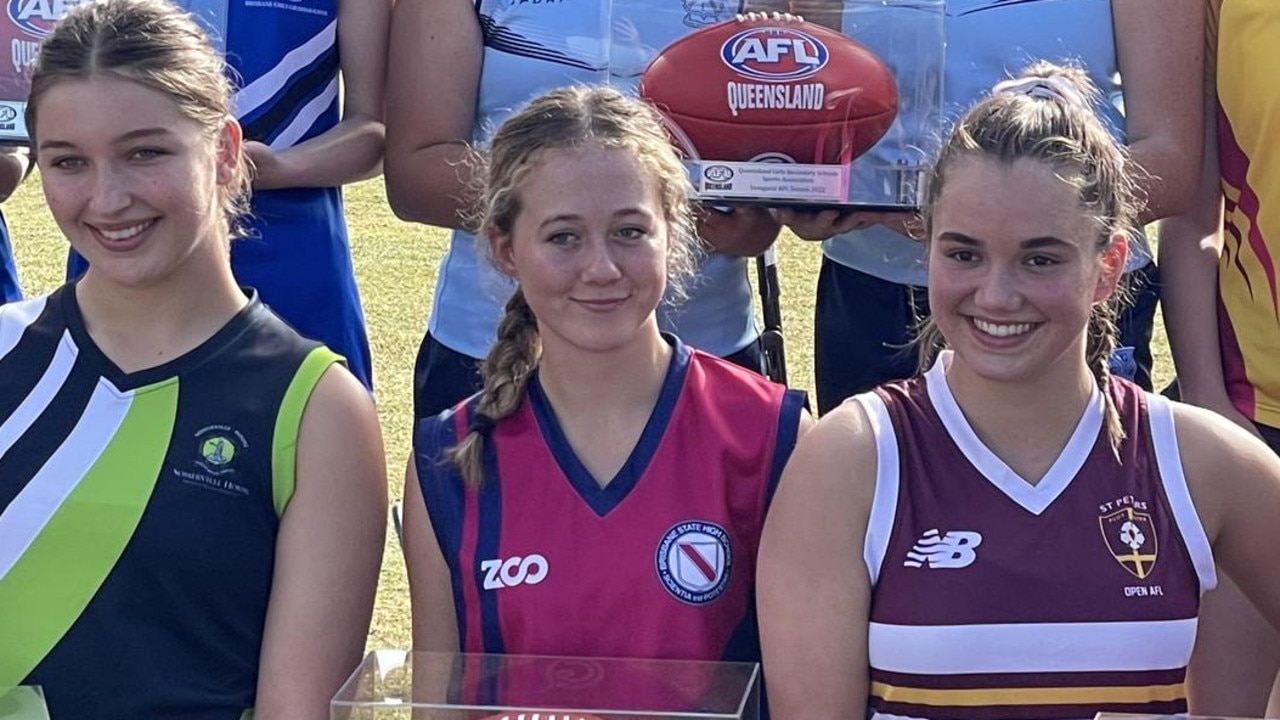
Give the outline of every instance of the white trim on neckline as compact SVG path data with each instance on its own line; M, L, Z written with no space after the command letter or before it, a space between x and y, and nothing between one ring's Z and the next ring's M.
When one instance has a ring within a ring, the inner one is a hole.
M1104 408L1100 391L1093 386L1088 403L1069 440L1046 474L1035 484L1030 483L1011 468L982 442L965 417L947 383L945 367L950 361L951 351L945 349L925 375L928 395L950 437L975 469L1005 495L1029 512L1038 516L1068 487L1091 453L1103 424Z

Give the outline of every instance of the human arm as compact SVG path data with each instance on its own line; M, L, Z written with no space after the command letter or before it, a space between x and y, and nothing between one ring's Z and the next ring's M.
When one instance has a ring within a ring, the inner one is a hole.
M383 117L384 87L387 68L387 46L392 0L341 0L338 4L337 37L342 78L342 117L340 122L320 135L288 148L274 149L259 141L245 142L245 152L253 167L253 187L260 190L296 187L333 187L373 177L381 171L385 137Z
M328 718L328 702L362 657L371 618L385 538L386 512L386 478L383 449L377 417L368 393L345 368L335 365L326 370L307 401L298 433L295 490L282 515L276 545L275 564L260 661L255 717L264 720Z
M762 536L757 573L757 599L765 669L773 718L787 719L833 720L865 716L868 691L867 633L871 587L861 555L875 477L874 440L861 406L851 402L825 416L801 438L787 465L772 503Z
M472 135L482 61L483 41L474 5L467 0L397 0L393 14L387 108L387 151L385 174L388 199L395 214L402 219L453 228L461 225L459 210L465 207L465 194L472 175L470 140Z
M413 646L416 651L455 652L459 650L459 639L450 572L442 553L427 511L416 468L415 458L411 454L405 474L404 499L404 552L410 590Z
M1147 222L1184 211L1195 196L1200 166L1198 151L1202 130L1205 6L1201 0L1127 0L1112 5L1116 50L1123 81L1127 145L1132 159L1144 172L1134 175L1147 204L1141 222Z
M815 209L796 207L792 208L775 208L774 214L782 224L788 226L799 239L813 241L822 241L840 234L864 229L879 224L907 237L918 237L922 230L917 212L909 210L897 211L869 211L854 209L821 208Z
M1217 147L1215 87L1211 79L1206 84L1203 106L1203 161L1195 198L1184 214L1164 219L1159 224L1159 258L1162 275L1162 302L1165 325L1178 378L1180 396L1183 401L1213 410L1253 433L1257 432L1250 421L1235 408L1227 395L1220 351L1218 316L1218 266L1223 244L1223 205Z
M25 147L11 146L0 148L0 202L7 200L28 173L31 167L28 151Z
M1214 561L1230 576L1273 627L1280 629L1280 573L1274 572L1274 549L1280 541L1280 523L1275 522L1280 513L1280 458L1261 441L1215 413L1175 402L1172 406L1182 464L1194 505L1213 549Z

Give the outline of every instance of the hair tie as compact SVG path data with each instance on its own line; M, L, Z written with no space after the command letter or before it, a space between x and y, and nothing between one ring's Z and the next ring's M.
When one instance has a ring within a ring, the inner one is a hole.
M1033 76L1006 80L995 85L992 90L993 94L1001 94L1024 95L1036 98L1052 100L1090 110L1090 103L1075 85L1065 77L1060 75L1050 75L1046 77Z
M1095 112L1089 100L1068 78L1062 75L1053 74L1046 77L1032 76L1006 80L995 85L992 89L993 95L1021 95L1058 102L1070 106L1074 106L1091 113ZM1125 155L1118 144L1112 143L1111 153L1118 167L1123 168L1126 164Z
M488 437L495 426L495 420L487 414L477 411L472 416L468 429L468 433L477 433L483 437Z

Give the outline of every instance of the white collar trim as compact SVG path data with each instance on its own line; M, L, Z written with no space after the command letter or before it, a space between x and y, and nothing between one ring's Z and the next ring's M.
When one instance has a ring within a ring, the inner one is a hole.
M964 416L947 383L945 368L951 362L951 350L944 350L925 376L928 395L949 435L974 468L1006 496L1032 514L1039 515L1065 490L1084 464L1092 450L1103 424L1104 410L1101 394L1096 386L1092 388L1089 400L1068 442L1046 474L1034 485L1018 474L982 442Z

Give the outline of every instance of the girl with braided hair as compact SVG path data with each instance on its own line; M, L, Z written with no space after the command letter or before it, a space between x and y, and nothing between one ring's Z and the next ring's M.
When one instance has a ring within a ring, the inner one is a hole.
M1185 673L1194 643L1201 594L1216 585L1215 558L1274 621L1280 618L1280 577L1268 556L1280 536L1280 464L1261 442L1211 413L1169 402L1108 373L1106 359L1114 341L1114 306L1136 208L1125 155L1090 109L1091 87L1079 72L1041 63L999 86L962 118L944 143L930 179L924 211L932 317L918 340L928 369L915 378L859 395L822 419L793 456L772 509L760 552L758 606L774 717L1086 718L1100 711L1186 713Z
M497 269L517 282L483 369L484 390L436 417L418 421L406 480L405 549L411 587L415 647L475 652L718 660L759 660L753 601L755 555L768 501L805 417L802 395L660 333L655 311L662 297L677 293L692 267L696 237L689 209L687 176L652 108L609 88L575 87L549 91L499 126L485 154L478 227Z

